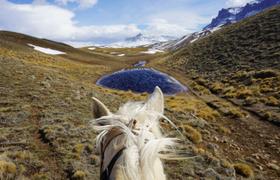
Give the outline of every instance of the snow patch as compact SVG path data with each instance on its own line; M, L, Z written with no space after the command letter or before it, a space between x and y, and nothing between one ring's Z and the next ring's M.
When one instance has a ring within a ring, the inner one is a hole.
M47 54L53 55L66 54L66 53L61 51L55 50L48 48L46 48L38 46L32 44L28 44L28 46L30 46L34 48L36 50L44 53Z
M126 55L124 54L120 54L116 56L122 57Z
M164 51L157 49L148 49L148 51L144 51L140 53L147 54L153 54L160 53L164 52Z
M89 47L88 49L91 50L95 50L97 48L93 47Z
M234 8L229 8L228 10L230 13L235 15L239 13L239 11L240 13L243 8L241 7L232 7Z

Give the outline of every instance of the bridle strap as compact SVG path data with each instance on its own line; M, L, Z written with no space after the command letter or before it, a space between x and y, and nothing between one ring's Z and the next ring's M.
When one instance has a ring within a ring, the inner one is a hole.
M106 168L102 173L100 176L100 180L109 180L110 178L111 173L114 166L119 157L121 156L123 152L126 148L124 147L118 151L112 159L109 164ZM108 146L111 142L112 140L119 136L123 134L123 132L115 131L117 130L113 128L107 133L110 134L114 137L106 141L102 144L101 151L102 152L101 157L102 161L101 162L101 166L100 170L102 171L104 163L103 165L103 163L105 151ZM131 129L135 126L136 122L136 120L132 120L131 122L130 120L129 126Z
M114 157L112 159L109 164L103 172L102 172L104 163L104 157L105 151L109 145L112 141L114 139L123 134L124 133L116 131L116 129L113 129L107 133L113 136L113 137L106 141L102 144L101 152L102 152L101 156L102 162L101 160L101 165L100 169L102 173L102 174L100 176L100 180L109 180L109 178L111 174L111 172L117 160L121 155L125 147L124 147L118 151Z
M111 173L114 166L119 157L122 155L123 151L123 150L127 149L125 147L121 149L120 149L117 154L113 157L110 163L107 168L103 171L100 177L100 180L109 180L110 178Z
M103 143L101 149L101 153L102 151L101 156L101 164L100 169L102 172L103 167L103 163L105 151L110 143L111 143L111 141L121 135L123 134L121 133L117 133L113 131L109 132L115 134L117 134L111 138Z

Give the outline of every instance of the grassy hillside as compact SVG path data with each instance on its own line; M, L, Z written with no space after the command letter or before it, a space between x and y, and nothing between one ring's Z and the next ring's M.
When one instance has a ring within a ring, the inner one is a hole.
M111 90L99 87L94 84L99 77L109 72L129 66L139 60L137 55L131 59L126 57L118 58L108 55L111 52L107 48L105 53L90 52L86 49L75 49L67 45L10 32L0 32L0 47L0 171L0 179L74 179L99 179L99 159L95 152L94 146L96 134L91 128L89 124L91 117L91 97L94 96L102 100L112 111L116 111L120 104L130 100L144 100L148 94L136 94L129 92ZM216 151L217 149L212 140L214 136L221 136L230 130L220 124L215 124L215 119L219 117L219 113L209 107L206 103L188 94L183 96L166 97L166 115L171 118L186 136L184 148L187 154L194 157L187 160L167 162L165 167L169 179L185 179L186 175L190 179L196 179L200 177L225 179L235 177L234 165L240 163L246 167L240 171L243 176L253 177L253 170L241 161L227 158ZM41 53L26 45L28 42L37 45L67 52L66 55L53 56ZM165 131L172 136L178 136L177 132L166 123L162 122ZM148 60L157 56L140 56ZM129 51L127 48L120 51ZM223 133L218 129L224 129ZM215 148L207 148L208 145Z
M193 88L199 90L206 88L209 92L220 96L229 100L233 103L242 107L264 120L267 120L277 125L280 125L280 45L280 6L278 6L252 17L235 24L226 27L221 30L215 32L211 35L187 46L176 52L165 60L165 64L171 69L179 69L190 77L194 79Z
M279 20L280 12L280 6L274 8L238 23L226 27L221 30L215 32L211 35L183 48L177 52L169 59L168 63L177 67L181 66L184 71L185 69L199 71L211 74L215 77L215 73L219 74L226 74L229 72L233 72L241 70L257 70L267 68L271 68L280 69L279 59L280 55L280 18Z

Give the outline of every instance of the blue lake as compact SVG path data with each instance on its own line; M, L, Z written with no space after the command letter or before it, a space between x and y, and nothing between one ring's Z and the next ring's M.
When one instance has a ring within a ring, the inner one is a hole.
M125 90L126 91L131 90L131 91L140 93L145 92L151 93L153 92L155 87L158 86L160 87L164 94L168 94L170 95L175 94L181 92L187 91L187 88L177 81L177 80L170 76L166 74L156 70L148 68L134 68L136 69L123 70L104 76L97 81L97 85L113 89Z

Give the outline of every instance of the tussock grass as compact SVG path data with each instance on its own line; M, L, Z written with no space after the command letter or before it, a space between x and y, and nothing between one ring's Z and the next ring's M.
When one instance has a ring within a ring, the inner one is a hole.
M186 135L192 142L196 144L202 142L202 136L200 132L191 126L186 124L182 125L181 127L183 131Z
M254 173L252 169L249 165L242 163L237 163L233 164L233 166L236 172L237 173L247 178L252 178L254 175Z
M167 97L166 100L167 107L175 111L182 112L189 112L194 114L197 116L206 120L212 121L215 120L220 117L220 114L216 111L211 108L204 102L192 96L186 96L182 97Z

